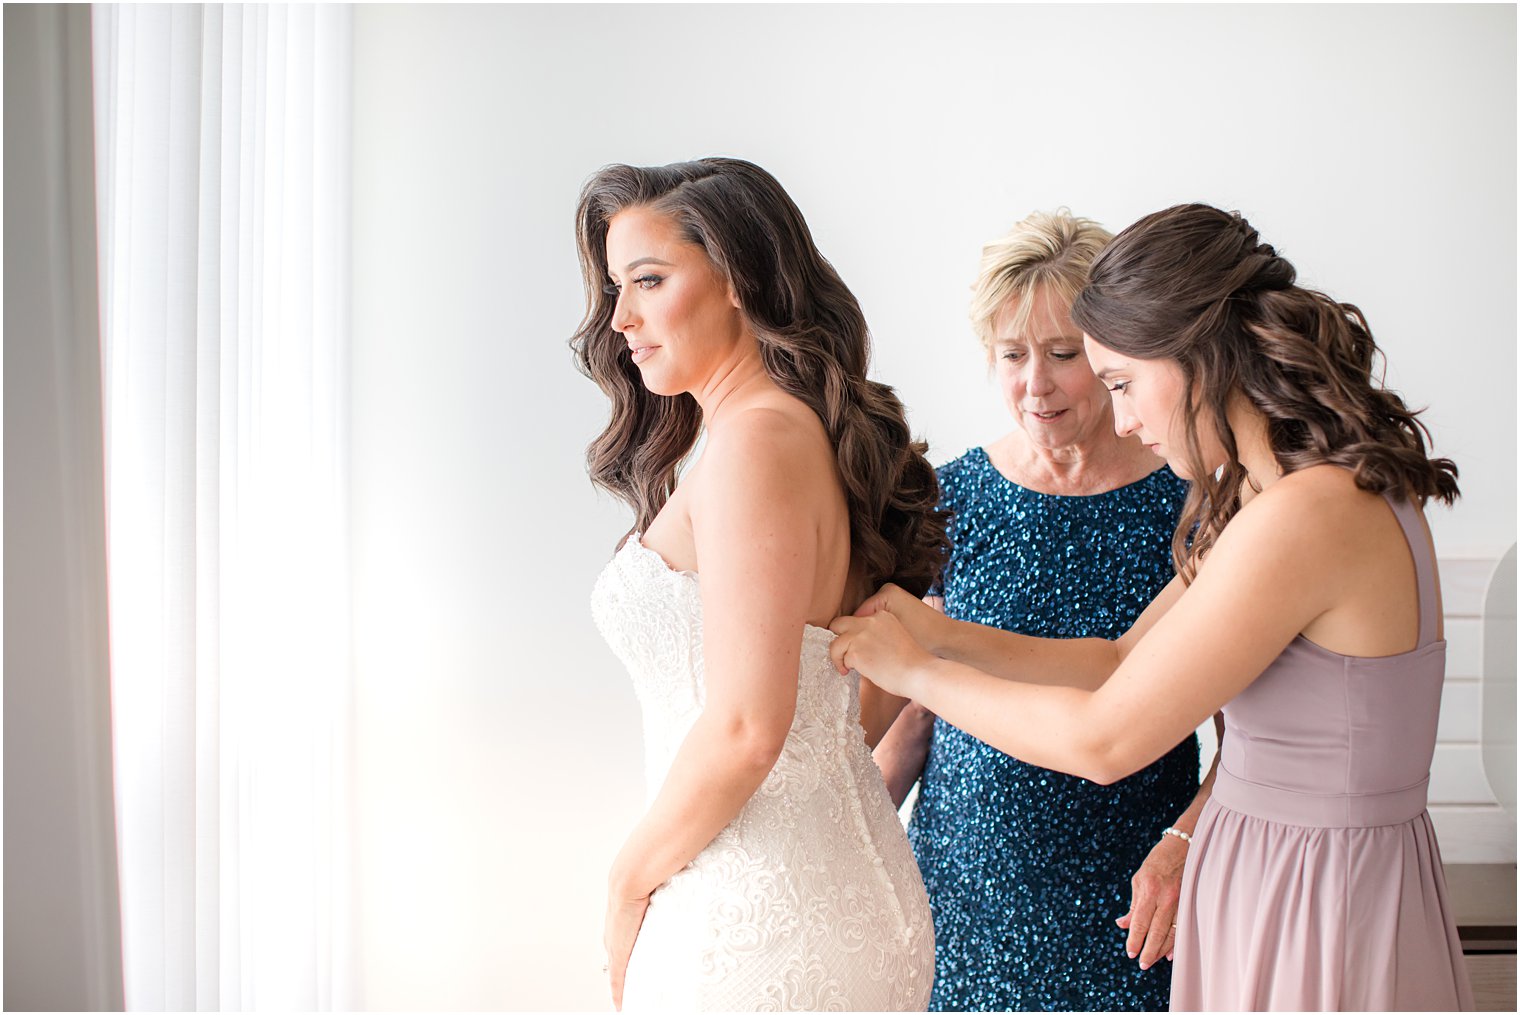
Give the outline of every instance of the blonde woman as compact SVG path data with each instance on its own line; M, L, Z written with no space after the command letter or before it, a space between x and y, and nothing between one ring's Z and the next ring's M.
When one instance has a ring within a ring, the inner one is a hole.
M908 708L875 752L894 797L899 803L921 771L923 781L908 831L930 895L938 942L932 1010L1161 1010L1168 1003L1170 934L1187 846L1200 807L1197 739L1190 735L1144 770L1109 787L1041 768L998 750L919 707ZM1116 437L1108 392L1092 373L1069 308L1110 234L1095 222L1063 212L1033 214L985 248L970 313L1015 426L1001 437L940 468L941 506L951 511L952 556L932 599L948 616L1043 638L1111 638L1123 633L1171 578L1170 543L1188 488L1134 437Z

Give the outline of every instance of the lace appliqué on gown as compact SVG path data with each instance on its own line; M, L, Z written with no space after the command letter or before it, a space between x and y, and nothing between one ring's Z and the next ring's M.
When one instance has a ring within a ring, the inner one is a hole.
M693 860L654 893L628 967L623 1010L753 1010L764 1011L925 1010L933 976L933 930L926 892L900 823L861 734L856 683L835 673L828 656L832 633L808 626L803 633L796 715L776 765L736 818ZM704 703L701 598L696 574L673 571L634 534L599 577L591 600L598 627L629 670L643 711L648 785L656 791Z

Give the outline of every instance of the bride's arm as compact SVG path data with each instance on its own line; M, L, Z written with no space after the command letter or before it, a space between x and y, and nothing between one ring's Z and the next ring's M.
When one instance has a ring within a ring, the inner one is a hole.
M751 410L746 426L708 435L701 488L693 490L691 517L700 575L706 700L703 710L683 742L652 805L625 842L611 869L608 942L616 995L620 993L619 973L639 927L614 928L620 904L637 908L659 886L693 859L738 813L767 776L779 755L794 716L802 638L817 568L820 496L796 478L819 452L795 424L765 411Z

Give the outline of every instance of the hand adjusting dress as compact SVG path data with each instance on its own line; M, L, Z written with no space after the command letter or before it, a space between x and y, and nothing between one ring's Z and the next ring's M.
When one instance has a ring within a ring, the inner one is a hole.
M1426 800L1444 672L1445 642L1436 639L1435 565L1411 503L1389 499L1414 555L1421 609L1416 648L1403 654L1371 658L1344 656L1319 647L1301 636L1224 709L1226 727L1216 785L1197 825L1186 868L1178 917L1171 1004L1174 1010L1472 1010L1473 1001Z
M859 726L858 683L835 672L827 654L834 635L811 625L803 630L797 706L781 755L762 785L730 824L684 868L654 892L627 969L624 1011L735 1010L925 1010L933 976L933 930L927 897L904 832ZM701 601L697 574L672 570L633 534L603 571L592 593L592 607L599 628L630 672L643 710L647 775L651 800L705 701Z

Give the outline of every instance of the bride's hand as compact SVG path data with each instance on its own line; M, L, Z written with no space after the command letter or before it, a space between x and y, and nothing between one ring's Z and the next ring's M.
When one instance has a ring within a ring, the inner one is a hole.
M863 602L855 612L855 617L869 617L888 612L898 619L916 642L927 651L934 653L941 636L941 630L947 619L943 613L895 584L888 583L884 585L873 595Z
M922 648L894 613L882 609L870 616L839 617L829 627L837 636L830 648L831 660L842 675L853 669L889 693L911 698L915 697L911 679L922 664L932 661L933 656Z
M621 1010L626 967L650 901L650 896L628 899L610 895L604 930L604 944L608 961L607 968L614 1006L617 1010Z

